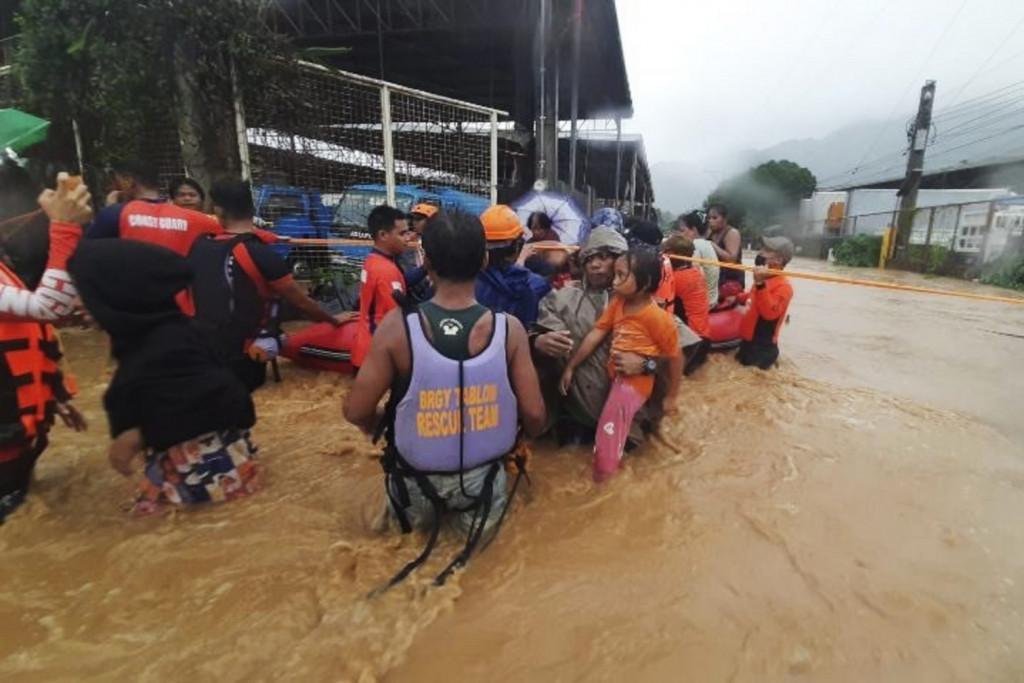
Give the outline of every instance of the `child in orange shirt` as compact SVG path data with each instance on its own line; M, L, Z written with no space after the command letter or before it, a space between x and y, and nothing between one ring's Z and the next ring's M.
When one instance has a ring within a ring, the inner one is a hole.
M602 343L609 332L613 333L608 372L613 376L612 386L599 419L595 440L593 472L595 481L602 481L613 475L619 467L631 423L636 413L650 398L654 385L653 373L626 377L615 374L613 359L617 352L632 352L647 356L652 364L658 356L669 360L669 387L662 406L666 415L676 413L675 404L682 372L682 363L677 330L671 315L657 305L652 296L660 284L662 267L660 255L654 249L639 247L616 259L613 286L615 297L587 335L565 369L560 384L562 395L567 394L575 369Z

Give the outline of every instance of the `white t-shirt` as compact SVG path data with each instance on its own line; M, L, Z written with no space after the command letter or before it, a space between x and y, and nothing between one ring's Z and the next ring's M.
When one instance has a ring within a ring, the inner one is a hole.
M702 270L706 282L709 305L713 308L718 302L718 287L720 268L716 265L708 265L703 264L698 264ZM703 259L718 261L717 254L711 242L706 239L698 238L693 240L694 246L694 256Z

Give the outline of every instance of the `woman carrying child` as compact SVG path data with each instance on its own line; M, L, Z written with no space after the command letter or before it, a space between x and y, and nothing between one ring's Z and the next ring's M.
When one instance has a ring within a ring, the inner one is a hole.
M595 437L593 472L595 481L603 481L615 474L619 467L631 423L636 413L651 397L659 359L667 359L669 385L662 407L665 415L676 413L675 404L682 372L682 362L676 325L671 315L655 303L653 293L658 289L662 275L661 256L656 250L642 246L637 246L616 260L613 284L614 298L582 342L565 369L560 382L560 389L563 395L567 394L575 370L602 342L609 333L613 334L608 370L613 379L611 388L600 417ZM627 377L615 375L614 358L621 352L632 352L646 356L645 374Z

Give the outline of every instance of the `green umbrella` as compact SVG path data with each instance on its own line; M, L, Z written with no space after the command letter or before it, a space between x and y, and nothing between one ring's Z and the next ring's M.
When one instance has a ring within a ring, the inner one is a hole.
M45 140L50 122L16 109L9 108L0 110L0 150L9 148L19 153L31 146Z

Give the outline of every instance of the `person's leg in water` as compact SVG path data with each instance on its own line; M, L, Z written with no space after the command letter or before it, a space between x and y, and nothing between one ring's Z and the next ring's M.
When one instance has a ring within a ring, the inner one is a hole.
M481 496L490 465L485 465L465 472L460 480L459 474L427 475L428 479L446 505L448 510L457 511L451 521L457 532L465 537L471 529L476 514L475 510L464 510L474 503L474 499ZM403 509L412 529L429 530L435 522L433 504L422 491L413 477L404 477L404 483L408 493L408 504ZM497 522L508 502L507 479L506 469L502 466L493 480L491 508L484 526L484 539ZM392 499L402 501L402 494L392 482L391 493L386 502L390 517L396 517Z
M689 376L705 363L712 344L708 339L702 339L696 343L683 348L685 360L683 376Z
M594 480L600 482L606 480L616 473L619 467L633 419L638 410L643 407L648 398L631 383L618 375L613 381L612 386L598 422L595 438L593 469Z
M260 488L261 467L257 458L257 448L251 440L249 430L222 430L201 436L163 451L147 454L144 477L132 509L134 515L141 516L159 512L171 506L188 507L198 504L229 501L250 495Z
M29 488L35 464L41 454L46 447L47 441L45 436L40 436L36 441L31 443L0 449L0 525L4 522L6 516L15 510L24 500Z
M763 346L744 341L742 342L736 355L737 362L745 366L754 366L764 370L770 370L777 362L779 354L779 350L776 345L768 346Z

